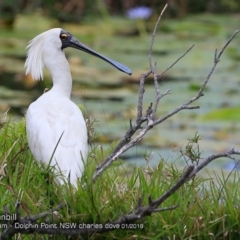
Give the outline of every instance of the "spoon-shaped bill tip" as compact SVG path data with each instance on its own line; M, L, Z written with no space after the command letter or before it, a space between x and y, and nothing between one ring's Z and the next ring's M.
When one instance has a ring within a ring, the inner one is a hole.
M110 61L105 60L114 66L121 71L126 73L130 75L132 74L132 71L126 66L122 64L111 59L108 60Z

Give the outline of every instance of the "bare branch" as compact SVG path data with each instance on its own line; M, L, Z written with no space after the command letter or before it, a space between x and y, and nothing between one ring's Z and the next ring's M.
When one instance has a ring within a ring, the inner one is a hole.
M197 174L197 173L211 162L216 159L218 158L225 157L233 159L232 155L240 155L240 151L236 151L233 149L230 150L225 152L224 152L216 154L211 155L208 157L204 159L197 165L196 165L194 169L189 177L190 178Z
M151 71L152 72L153 72L152 59L152 50L153 46L156 33L158 26L160 22L162 16L168 5L169 4L166 4L161 13L160 14L160 15L155 25L151 40L149 51L149 64Z

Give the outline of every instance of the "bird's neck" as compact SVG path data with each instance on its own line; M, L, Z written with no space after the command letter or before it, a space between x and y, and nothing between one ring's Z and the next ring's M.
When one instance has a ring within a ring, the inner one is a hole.
M60 51L56 56L56 58L52 57L55 55L48 56L46 60L45 58L45 64L46 68L50 71L52 77L53 85L51 91L66 97L70 98L71 93L72 89L72 79L70 71L69 64L65 56L64 52Z

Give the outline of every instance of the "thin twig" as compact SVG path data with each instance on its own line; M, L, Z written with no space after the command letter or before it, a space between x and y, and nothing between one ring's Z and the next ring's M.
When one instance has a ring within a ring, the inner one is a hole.
M169 70L177 63L184 57L185 57L186 54L192 50L192 49L195 45L194 44L182 55L174 62L165 70L159 74L158 74L157 78L158 76L158 78L162 76Z
M151 71L152 72L153 72L152 57L152 50L153 46L156 33L158 26L160 22L162 16L168 5L169 4L166 4L161 12L159 17L155 25L153 33L151 39L149 51L149 64Z
M225 50L227 46L228 46L238 33L240 30L236 30L234 33L228 40L218 55L217 59L220 61L220 58L222 54Z

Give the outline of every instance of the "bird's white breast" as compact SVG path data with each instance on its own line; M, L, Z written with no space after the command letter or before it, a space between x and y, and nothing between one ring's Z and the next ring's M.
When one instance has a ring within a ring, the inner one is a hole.
M81 176L84 168L84 164L82 160L86 160L88 151L87 146L87 131L85 122L81 112L77 105L66 97L58 96L58 94L50 91L43 95L29 106L26 117L27 135L30 149L36 159L36 160L48 163L62 134L62 137L58 145L51 163L53 165L57 164L61 170L67 177L70 171L70 178L71 182L75 182L76 178Z

